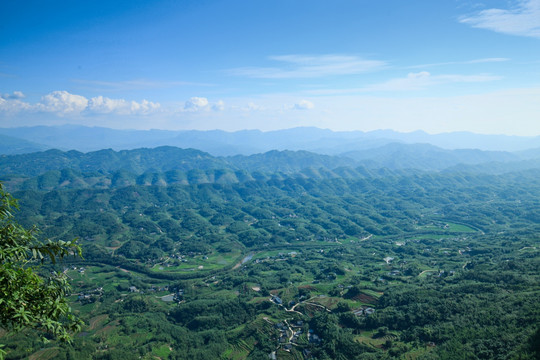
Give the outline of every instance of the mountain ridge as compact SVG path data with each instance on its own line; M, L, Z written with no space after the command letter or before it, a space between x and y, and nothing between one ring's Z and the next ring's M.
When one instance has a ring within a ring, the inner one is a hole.
M86 153L74 150L66 151L54 149L34 153L0 156L0 180L14 188L47 190L65 187L87 188L95 186L104 188L134 185L204 184L208 183L223 184L237 183L263 179L282 179L290 176L308 179L320 179L357 177L367 174L393 174L402 172L465 173L500 174L540 168L540 156L536 156L537 152L529 152L521 154L505 152L493 152L477 150L446 150L427 144L412 144L392 143L373 149L346 153L339 156L324 155L306 151L274 150L259 154L218 157L196 149L185 149L169 146L116 151L110 148Z

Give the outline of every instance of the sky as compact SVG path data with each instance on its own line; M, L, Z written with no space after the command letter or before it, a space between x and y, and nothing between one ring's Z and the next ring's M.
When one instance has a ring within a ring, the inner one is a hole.
M119 0L115 1L19 0L0 2L0 127L73 124L121 129L220 129L230 131L245 129L273 130L303 126L313 126L337 131L389 129L404 132L422 130L431 133L469 131L477 133L540 136L540 0L503 0L476 1L454 0L196 0Z

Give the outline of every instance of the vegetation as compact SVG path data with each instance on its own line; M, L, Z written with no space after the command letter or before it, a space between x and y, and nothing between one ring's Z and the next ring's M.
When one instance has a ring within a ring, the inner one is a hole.
M58 242L80 237L86 259L73 259L49 269L70 277L74 287L68 302L85 324L71 345L54 342L43 344L32 329L2 338L9 359L35 358L82 359L148 358L175 359L267 359L271 356L296 359L534 359L539 357L540 289L540 206L540 173L536 169L496 175L473 171L438 172L370 170L364 168L310 169L286 173L256 172L256 157L251 159L252 172L244 171L242 181L174 182L129 182L112 186L102 182L53 181L50 186L21 186L20 178L12 173L10 183L22 205L16 220L25 226L38 225L46 236ZM236 168L211 169L213 174L240 174ZM43 173L24 179L25 184L41 184ZM101 172L99 176L116 176L115 169ZM165 178L159 171L147 178ZM92 172L79 173L88 180Z
M80 329L80 323L73 314L66 299L66 295L70 290L65 274L53 272L49 275L40 275L36 264L39 260L42 264L47 257L54 263L57 257L61 258L72 253L81 255L81 248L73 242L67 242L60 240L53 242L39 242L35 236L36 228L27 230L15 222L12 211L18 207L17 202L4 189L0 182L0 324L5 330L16 331L26 328L31 328L44 330L56 336L61 340L71 340L70 332ZM0 358L4 357L4 352L0 352Z

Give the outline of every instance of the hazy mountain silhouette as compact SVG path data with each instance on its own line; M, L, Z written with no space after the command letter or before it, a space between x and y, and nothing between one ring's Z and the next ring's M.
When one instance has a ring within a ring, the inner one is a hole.
M37 151L34 149L52 148L88 152L107 148L122 150L145 147L174 146L182 148L195 148L209 153L215 156L248 155L275 150L304 150L331 155L380 147L387 144L398 142L406 144L425 143L445 149L474 149L494 151L521 151L533 148L540 148L540 137L524 137L500 135L484 135L465 132L457 132L431 135L422 131L403 133L390 130L336 132L326 129L306 127L264 132L257 130L246 130L234 132L228 132L220 130L204 131L193 130L185 131L153 130L119 130L97 127L89 127L70 125L62 126L43 126L12 128L0 128L0 134L10 136L11 142L3 141L0 153L8 154ZM33 143L33 147L24 145L24 141ZM12 138L20 139L19 143Z

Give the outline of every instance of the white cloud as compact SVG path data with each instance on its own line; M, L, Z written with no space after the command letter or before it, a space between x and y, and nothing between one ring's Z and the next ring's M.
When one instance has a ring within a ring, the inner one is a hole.
M88 110L95 113L107 114L108 113L121 112L129 107L128 102L122 99L112 99L101 96L99 96L90 99L88 106Z
M243 108L243 110L248 111L257 111L264 110L264 107L263 107L252 102L249 102L247 106Z
M225 108L225 103L221 100L218 101L218 102L212 105L212 110L217 111L223 111Z
M298 103L294 104L293 108L297 110L307 110L312 109L314 108L314 104L311 102L307 100L300 100Z
M48 112L52 112L62 115L70 114L79 113L85 110L88 105L88 99L83 96L71 94L66 91L55 91L42 97L41 102L37 104L37 109L41 111Z
M147 100L143 100L140 102L132 101L128 101L124 99L112 99L101 96L91 98L88 104L87 111L94 113L105 114L113 113L121 115L136 115L147 114L160 108L160 104L151 102Z
M184 106L184 110L187 111L191 111L193 112L203 110L208 108L209 104L208 99L203 97L192 97L187 101L185 102Z
M470 25L476 28L481 28L512 35L540 38L540 0L520 0L513 9L508 10L495 8L484 10L470 16L464 16L459 19L460 22Z
M162 106L158 103L150 102L150 101L143 99L140 103L133 101L130 102L130 107L132 114L147 114L152 112L160 108Z
M21 91L16 91L12 94L0 95L0 111L12 113L22 111L51 113L59 116L70 115L116 114L117 115L145 115L154 112L160 108L160 104L144 100L140 102L130 101L123 99L111 99L103 96L99 96L88 99L84 96L72 94L66 91L54 91L42 97L40 102L32 104L18 100L25 97Z
M192 97L184 103L183 111L187 112L191 112L210 111L208 110L217 111L221 111L225 110L225 105L224 101L220 100L215 103L210 103L208 99L204 97Z
M282 67L250 67L238 68L229 70L229 74L256 78L283 79L290 78L314 78L338 75L347 75L358 74L376 70L383 68L387 64L383 61L375 60L368 60L355 56L330 54L313 56L309 55L289 55L273 56L269 59L282 63Z
M0 110L1 112L10 113L14 113L26 110L30 110L32 107L31 105L27 103L17 99L15 100L6 100L5 98L1 97L0 98Z
M13 93L11 94L0 94L0 98L6 100L17 100L22 99L26 97L21 91L13 91Z
M7 113L14 113L25 110L29 110L32 106L26 102L20 100L26 97L21 91L14 91L10 94L0 94L0 111Z

